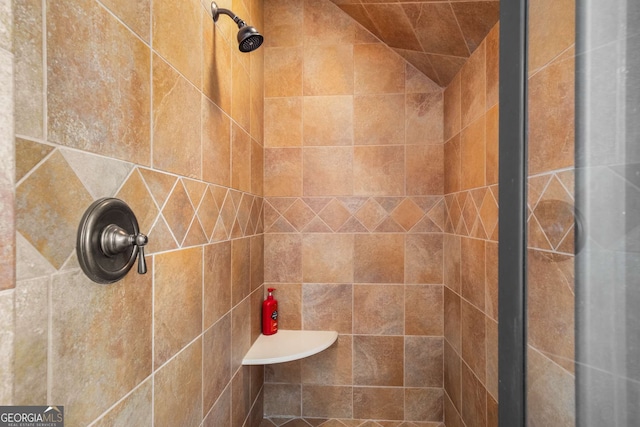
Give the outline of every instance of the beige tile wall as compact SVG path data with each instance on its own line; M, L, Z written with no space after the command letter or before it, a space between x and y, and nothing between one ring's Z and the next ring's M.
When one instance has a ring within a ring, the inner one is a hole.
M217 426L256 426L263 413L263 370L241 366L241 359L259 332L260 301L263 294L263 49L247 55L238 53L232 22L224 17L216 28L199 0L176 2L165 0L131 2L82 0L51 5L43 1L15 0L16 136L8 146L0 139L2 154L16 152L15 187L12 176L0 181L3 204L16 192L15 385L14 404L64 404L67 426L96 425ZM123 281L108 286L92 283L79 268L75 253L76 232L81 216L92 201L102 197L119 197L131 206L149 240L147 251L148 273L143 276L131 271ZM219 1L221 7L233 8L252 25L263 28L261 0ZM2 285L15 283L1 265Z
M444 184L446 212L444 242L444 355L445 421L448 427L463 426L497 427L498 374L497 369L497 313L498 195L497 181L498 119L498 49L499 23L491 31L444 92Z
M269 0L265 2L265 211L265 282L277 289L281 329L338 330L338 343L318 355L290 363L265 367L265 414L269 417L291 417L411 421L438 426L443 419L443 231L444 227L443 130L443 91L366 31L328 0Z
M13 14L11 0L2 0L0 4L0 160L0 232L3 237L0 241L0 309L2 314L0 318L0 405L10 405L13 401L12 391L14 383L14 320L15 256L15 194L14 190L15 174L14 123L14 88L13 84L14 68L14 57L12 24Z
M554 2L535 0L529 6L530 25L529 76L529 166L528 278L528 306L527 415L529 424L547 424L561 426L575 426L575 360L574 226L574 206L575 28L575 0L565 0Z

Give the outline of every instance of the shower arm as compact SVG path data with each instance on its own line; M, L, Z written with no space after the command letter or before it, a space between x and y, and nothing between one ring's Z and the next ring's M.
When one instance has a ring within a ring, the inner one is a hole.
M234 22L238 25L238 28L244 28L247 24L239 17L230 10L223 8L219 8L215 2L212 2L211 6L212 14L214 22L217 22L220 14L224 14L232 18Z

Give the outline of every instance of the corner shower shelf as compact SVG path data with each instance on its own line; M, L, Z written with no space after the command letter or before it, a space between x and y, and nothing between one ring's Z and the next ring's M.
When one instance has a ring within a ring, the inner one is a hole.
M328 348L336 341L339 334L335 331L282 330L279 330L276 334L268 336L260 335L245 356L242 363L244 365L262 365L287 362L304 358L318 353Z

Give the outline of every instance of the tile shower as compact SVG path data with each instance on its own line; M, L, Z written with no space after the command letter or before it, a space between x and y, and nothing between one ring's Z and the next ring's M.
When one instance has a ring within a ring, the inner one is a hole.
M16 157L15 184L11 167L1 183L3 204L15 205L15 242L1 242L0 250L16 254L17 261L0 266L2 307L15 304L15 335L13 373L4 373L3 401L18 404L64 403L69 425L260 425L263 414L278 423L285 417L391 420L384 426L409 421L422 426L497 426L497 26L480 44L460 71L435 84L328 1L220 0L265 33L265 46L247 56L237 52L232 24L221 20L216 30L199 2L82 0L51 6L42 1L16 0L14 4L14 42L0 44L0 51L15 68L15 142L1 140L2 159ZM129 202L149 237L149 273L106 287L91 284L81 273L73 252L78 219L92 200L112 195ZM341 335L333 348L306 360L261 368L240 367L240 359L257 335L265 282L278 288L282 329L336 329ZM572 177L559 172L549 178L567 188ZM12 212L3 212L0 227L12 227ZM355 5L340 5L344 11L356 13Z

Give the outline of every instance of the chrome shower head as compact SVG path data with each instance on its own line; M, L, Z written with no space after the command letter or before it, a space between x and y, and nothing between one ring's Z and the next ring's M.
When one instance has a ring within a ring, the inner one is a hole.
M239 29L237 37L239 45L239 50L242 52L250 52L259 48L263 42L264 38L257 30L256 28L249 26L240 18L231 11L217 6L216 2L212 2L211 5L212 18L216 23L220 14L224 14L232 18L235 23L237 24Z

